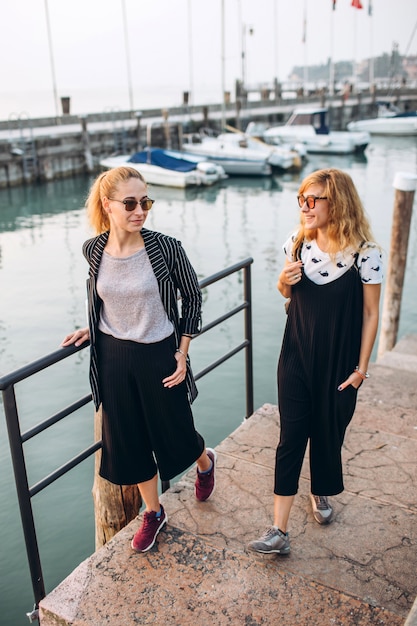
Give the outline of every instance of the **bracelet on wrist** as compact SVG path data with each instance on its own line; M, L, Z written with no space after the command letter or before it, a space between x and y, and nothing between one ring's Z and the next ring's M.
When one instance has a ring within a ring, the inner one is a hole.
M360 378L361 376L362 380L364 380L370 377L370 375L368 371L364 372L360 369L359 370L359 366L356 366L354 371L359 374Z
M186 358L187 356L184 351L182 351L179 347L178 349L177 347L176 352L178 352L184 356Z

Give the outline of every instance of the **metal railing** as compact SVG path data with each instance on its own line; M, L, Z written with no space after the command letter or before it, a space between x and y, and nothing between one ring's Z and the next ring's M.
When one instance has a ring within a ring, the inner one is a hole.
M15 392L15 385L35 374L65 359L88 346L89 341L78 347L73 346L62 348L0 378L0 388L2 394L18 500L35 602L33 611L27 614L31 622L38 619L38 603L46 595L32 507L31 498L100 449L103 442L98 441L85 449L76 456L34 485L29 487L23 446L26 442L90 402L92 398L91 394L83 397L25 432L21 432ZM201 334L205 333L244 310L244 341L194 376L197 380L210 372L243 349L245 354L246 419L253 413L253 369L252 324L251 268L253 258L248 258L201 281L199 286L203 289L241 270L244 272L243 289L243 302L239 305L202 328ZM163 490L168 487L169 483L162 483Z

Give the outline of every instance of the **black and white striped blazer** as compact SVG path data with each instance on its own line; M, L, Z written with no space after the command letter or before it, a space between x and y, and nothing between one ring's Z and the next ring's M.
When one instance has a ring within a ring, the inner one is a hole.
M202 297L197 276L182 246L180 241L161 233L143 228L141 232L149 259L158 283L160 296L167 315L174 327L175 338L178 347L182 333L196 335L201 331L201 313ZM97 293L97 277L103 252L109 236L109 230L85 242L83 246L83 253L89 264L89 276L87 280L88 310L90 337L90 381L94 403L97 410L101 402L99 391L97 362L96 339L102 301ZM186 381L190 403L194 400L198 393L190 365L189 357L187 355L187 372ZM178 297L181 297L181 318L178 307Z

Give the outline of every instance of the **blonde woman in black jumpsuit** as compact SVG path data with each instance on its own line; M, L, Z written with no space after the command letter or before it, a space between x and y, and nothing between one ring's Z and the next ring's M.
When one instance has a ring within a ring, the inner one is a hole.
M329 524L333 518L333 509L327 497L344 491L341 452L346 429L354 413L358 388L369 375L367 370L378 327L382 266L380 249L375 243L360 199L350 176L336 169L314 171L301 184L298 197L301 213L299 230L285 243L286 263L279 277L277 288L285 298L291 298L278 367L278 393L281 430L276 455L274 495L274 523L261 538L250 543L248 548L261 553L289 553L290 545L287 529L290 512L298 486L301 469L308 441L310 445L311 502L314 519L321 524Z

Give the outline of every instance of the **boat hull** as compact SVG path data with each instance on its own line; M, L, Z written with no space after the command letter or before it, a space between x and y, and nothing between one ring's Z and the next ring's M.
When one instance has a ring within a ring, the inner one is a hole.
M198 138L198 141L193 141L192 137L183 144L184 151L193 155L197 155L221 166L228 175L239 176L269 176L272 172L271 166L268 162L270 152L263 152L247 148L241 148L235 145L231 141L232 137L228 137L227 136Z
M328 116L329 110L325 107L297 107L285 125L272 127L265 131L263 137L265 141L270 142L291 144L302 143L305 147L308 154L346 155L363 153L370 141L370 133L364 132L331 131L329 125Z
M148 163L142 162L135 163L130 160L131 155L120 155L106 158L100 161L100 166L106 169L111 169L115 167L124 166L133 168L140 172L144 177L147 183L152 185L176 188L185 188L195 186L210 186L227 177L223 169L218 167L213 170L213 165L206 160L205 162L196 161L196 167L192 171L184 172L169 169Z
M251 161L247 160L243 161L236 159L225 157L219 157L211 156L207 158L218 165L222 166L224 170L228 175L237 176L267 176L271 175L272 171L271 165L265 162Z
M348 125L348 131L365 131L371 134L375 135L408 136L417 135L417 117L413 116L409 116L407 117L383 117L366 120L362 120L355 122L350 122Z
M308 154L321 154L344 155L359 153L363 153L368 145L370 139L368 134L363 132L359 133L355 136L349 132L339 131L330 132L327 134L316 134L313 129L309 129L299 126L288 127L284 126L282 127L273 127L265 131L264 135L265 141L274 141L287 144L302 143L305 147Z

